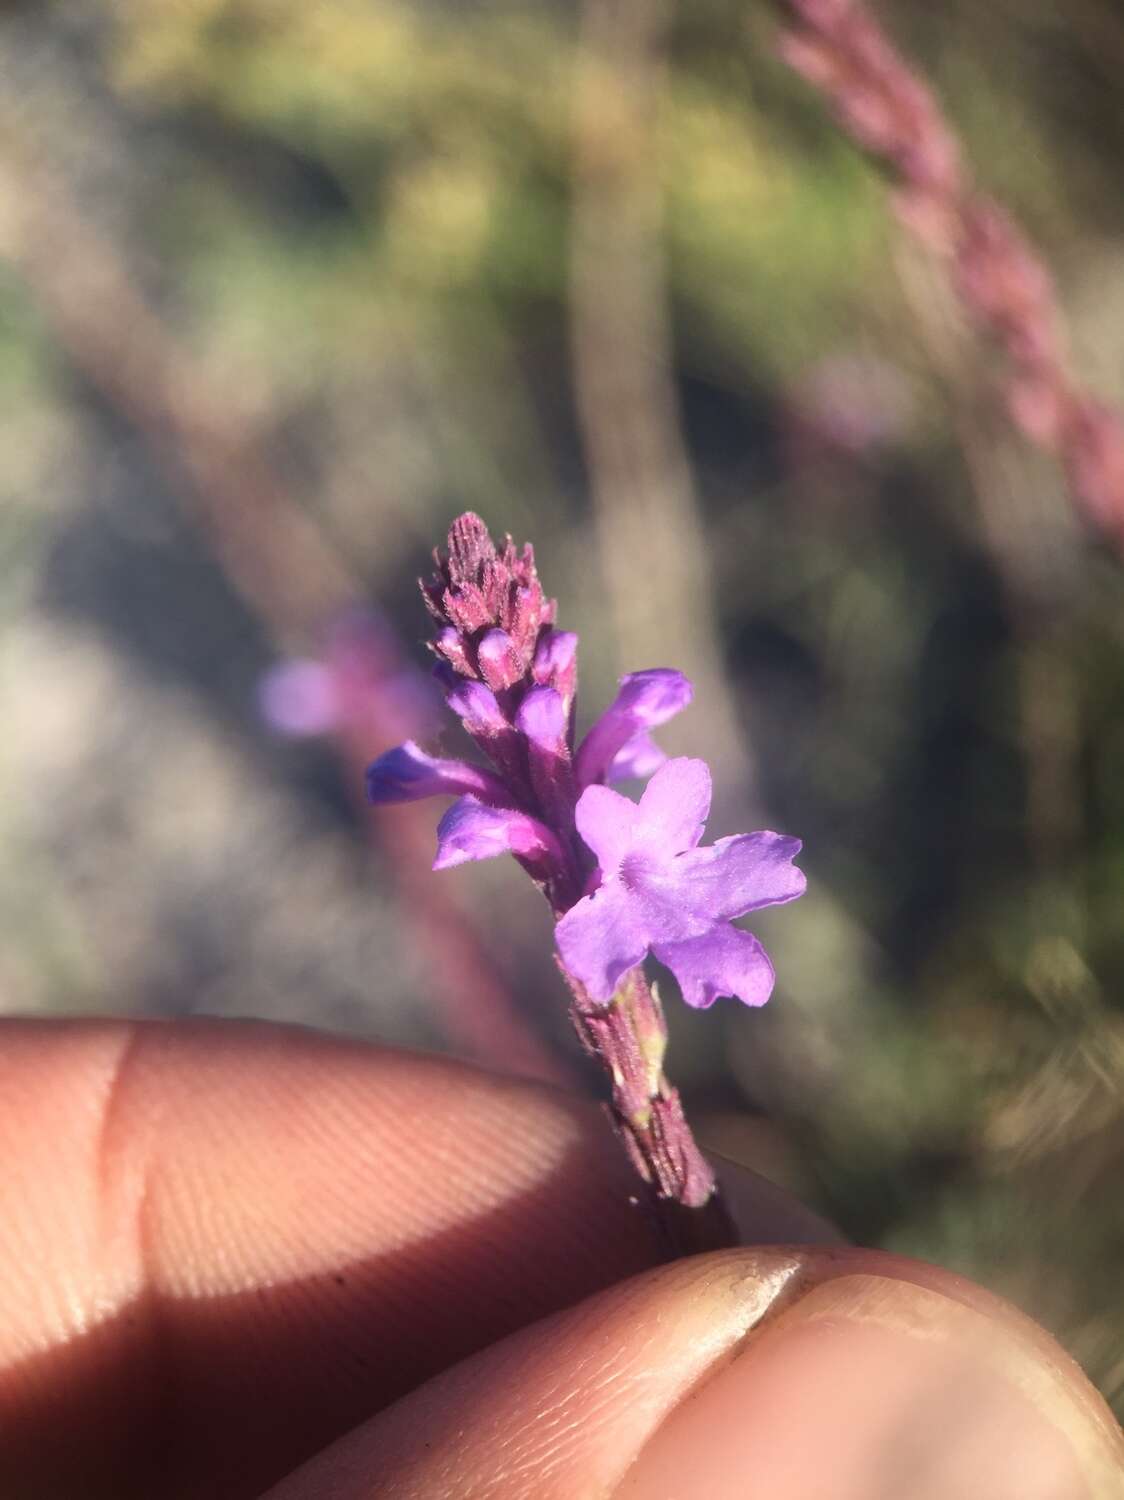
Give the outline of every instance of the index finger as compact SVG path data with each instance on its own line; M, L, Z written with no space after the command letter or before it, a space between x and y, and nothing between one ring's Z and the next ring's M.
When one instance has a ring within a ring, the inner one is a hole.
M307 1032L257 1024L6 1023L0 1042L0 1478L19 1493L252 1495L307 1454L452 1362L525 1324L655 1262L660 1252L643 1216L629 1203L636 1185L598 1110L583 1101L434 1058L407 1056Z

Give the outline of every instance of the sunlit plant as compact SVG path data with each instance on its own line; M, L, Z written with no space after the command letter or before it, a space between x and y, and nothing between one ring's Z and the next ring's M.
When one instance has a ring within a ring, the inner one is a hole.
M518 550L509 536L498 549L480 518L467 512L451 526L447 555L435 551L436 573L421 586L436 631L430 644L446 702L485 757L485 764L433 755L412 740L382 754L368 770L368 796L378 805L449 793L456 798L438 823L435 870L510 852L543 892L554 915L558 965L572 996L571 1015L582 1041L608 1075L613 1119L636 1167L659 1203L693 1209L715 1207L715 1175L696 1143L663 1066L667 1035L659 998L644 969L649 956L673 972L686 1003L704 1009L722 996L761 1006L773 992L774 970L759 940L732 921L759 908L792 900L805 890L805 876L792 864L802 845L794 838L766 830L700 843L711 803L711 773L703 759L666 757L650 734L691 702L691 682L672 668L651 668L623 677L616 698L579 741L575 734L578 637L556 625L556 603L543 593L530 545ZM646 780L638 803L613 789L612 782Z

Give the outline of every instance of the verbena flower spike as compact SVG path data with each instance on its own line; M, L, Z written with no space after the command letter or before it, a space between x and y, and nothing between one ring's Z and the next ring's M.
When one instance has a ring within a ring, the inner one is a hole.
M456 798L439 822L435 870L510 852L543 891L554 913L559 966L572 994L572 1019L586 1047L608 1074L613 1122L680 1247L718 1242L728 1232L711 1169L694 1141L678 1096L662 1070L667 1037L661 1004L642 967L649 954L672 970L688 1005L703 1009L724 995L760 1006L772 993L774 970L758 939L731 921L760 907L790 901L804 892L805 877L793 864L800 840L765 831L700 844L711 801L711 773L703 760L665 757L650 734L691 702L692 686L680 672L662 667L624 676L615 700L576 745L577 635L556 628L556 603L543 594L530 545L518 552L509 536L498 550L480 518L466 512L450 528L447 557L435 552L436 574L420 586L437 630L431 643L446 701L490 764L435 757L411 741L381 755L367 771L368 798L378 805L449 793ZM638 803L611 789L610 782L651 777Z

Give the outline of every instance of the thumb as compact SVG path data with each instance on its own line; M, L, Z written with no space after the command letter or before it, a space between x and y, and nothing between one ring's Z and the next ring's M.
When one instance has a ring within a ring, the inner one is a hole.
M740 1249L677 1263L633 1279L506 1339L441 1375L329 1449L269 1493L268 1500L500 1500L717 1500L766 1495L772 1500L986 1500L1116 1500L1124 1495L1124 1437L1082 1372L1043 1331L1013 1309L952 1274L876 1251Z

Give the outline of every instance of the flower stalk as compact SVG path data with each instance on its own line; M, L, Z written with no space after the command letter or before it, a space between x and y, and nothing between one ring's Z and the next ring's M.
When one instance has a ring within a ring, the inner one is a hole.
M562 968L573 995L572 1015L575 1027L589 1054L605 1067L611 1081L613 1121L636 1169L661 1197L674 1199L693 1209L704 1206L714 1191L713 1172L697 1147L684 1115L679 1095L664 1074L664 1060L668 1040L666 1024L658 994L639 968L628 971L609 1003L597 1002Z
M697 1144L677 1089L670 1083L663 1066L669 1036L656 985L649 982L640 967L628 971L609 1003L594 1002L582 986L559 965L572 994L571 1019L587 1054L606 1072L611 1092L607 1109L614 1129L649 1196L656 1228L670 1257L733 1245L738 1239L718 1189L711 1166Z

